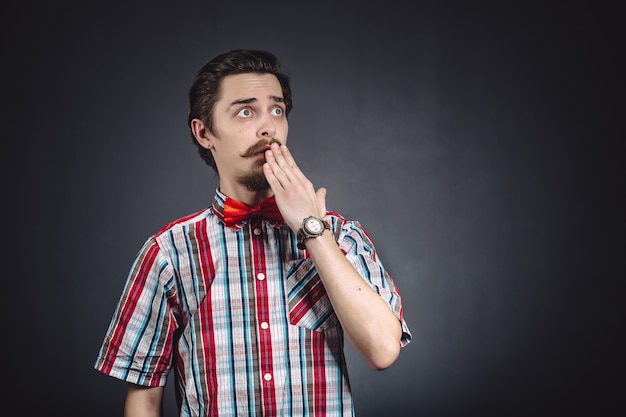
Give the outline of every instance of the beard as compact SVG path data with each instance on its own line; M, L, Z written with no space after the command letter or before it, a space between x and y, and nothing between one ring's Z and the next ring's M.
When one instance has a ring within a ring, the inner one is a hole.
M262 166L265 161L263 160L253 167L250 172L244 173L237 177L237 183L246 187L248 191L255 192L268 190L270 186L265 177ZM270 144L275 143L282 144L278 139L272 138L270 141L262 140L253 145L240 155L241 157L248 158L255 157L258 153L263 152L266 147Z
M237 177L237 182L242 185L245 186L248 191L255 192L268 190L270 186L266 179L262 169L262 164L259 170L255 169L250 172L241 175Z

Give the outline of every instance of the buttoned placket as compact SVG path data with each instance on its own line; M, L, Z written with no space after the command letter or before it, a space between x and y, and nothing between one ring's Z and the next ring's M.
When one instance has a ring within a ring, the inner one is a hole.
M255 278L256 300L256 312L259 340L259 368L264 399L263 402L266 413L271 414L272 410L267 408L274 404L275 390L273 379L272 346L270 328L270 316L268 296L267 272L265 262L265 251L264 220L260 219L252 219L249 224L251 232L251 236L253 252L253 261Z

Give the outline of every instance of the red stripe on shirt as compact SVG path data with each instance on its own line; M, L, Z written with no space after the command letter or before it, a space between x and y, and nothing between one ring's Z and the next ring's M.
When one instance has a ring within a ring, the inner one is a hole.
M207 394L207 411L208 415L218 415L218 394L217 390L218 380L216 371L217 365L215 343L215 338L213 330L213 320L212 316L213 308L210 293L208 289L211 285L211 281L207 282L203 283L206 289L205 292L207 295L204 301L198 308L199 322L203 323L201 331L203 350L205 357L205 379L202 383L205 385ZM206 218L196 224L195 229L196 238L198 243L198 258L200 262L200 266L203 272L200 276L212 279L215 275L215 269L212 257L209 239L207 233Z
M312 355L314 371L314 381L315 391L314 400L315 416L322 416L326 415L326 378L325 371L324 348L324 335L320 332L313 332L312 343Z
M120 303L119 319L120 323L128 323L136 308L138 300L141 295L146 280L150 274L151 269L149 265L153 263L158 253L158 249L157 245L153 245L149 250L141 261L140 265L136 269L141 272L136 276L139 278L133 281L133 286L128 292L128 297ZM106 355L107 359L103 365L102 371L106 373L111 371L112 366L114 363L114 358L118 355L119 347L125 333L126 325L122 326L117 326L110 340L109 348Z

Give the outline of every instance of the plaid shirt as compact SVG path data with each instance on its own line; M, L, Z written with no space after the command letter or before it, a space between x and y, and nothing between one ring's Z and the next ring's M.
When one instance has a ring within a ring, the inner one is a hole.
M166 384L168 372L174 366L180 416L353 416L354 412L343 348L343 332L307 250L296 249L297 237L286 225L255 218L241 222L235 227L226 227L221 220L225 196L218 191L212 207L169 224L146 242L136 257L95 364L97 370L125 381L146 386L162 386ZM370 239L358 223L329 212L325 218L329 223L340 248L365 281L387 302L402 324L403 332L401 346L408 344L412 335L403 319L400 295L378 258Z

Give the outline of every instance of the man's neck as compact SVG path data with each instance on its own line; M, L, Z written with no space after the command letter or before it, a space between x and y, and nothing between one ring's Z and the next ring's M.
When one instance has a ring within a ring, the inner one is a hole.
M221 193L230 198L241 202L253 207L257 205L262 201L274 195L271 189L264 190L260 191L251 191L246 188L242 186L233 188L225 187L221 183L219 189Z

